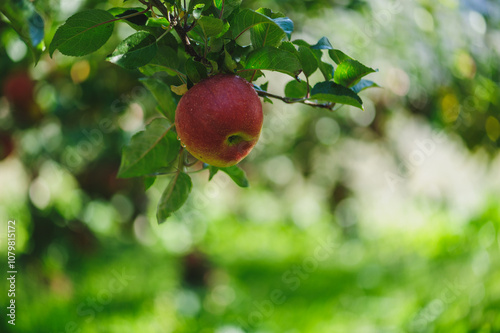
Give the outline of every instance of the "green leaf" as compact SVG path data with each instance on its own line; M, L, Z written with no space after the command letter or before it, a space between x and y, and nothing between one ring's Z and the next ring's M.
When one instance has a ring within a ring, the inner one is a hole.
M306 81L301 81L293 80L288 83L285 87L285 95L286 97L295 98L302 98L306 96L307 94L307 90L308 86Z
M155 182L157 177L150 176L148 177L144 177L144 182L145 190L148 190Z
M146 23L147 28L148 27L152 27L167 28L170 26L170 22L164 17L149 17Z
M214 0L214 5L217 9L221 10L223 6L225 1L223 0Z
M318 61L315 56L313 52L311 51L309 47L303 46L299 46L299 57L302 67L304 74L308 77L314 73L318 68Z
M150 61L150 64L154 64L167 67L173 70L179 70L179 58L177 53L174 49L169 46L159 45L158 50L155 57ZM175 73L171 75L176 75Z
M192 82L196 83L207 77L207 70L205 66L199 62L194 60L193 58L189 58L186 62L186 71L187 75Z
M346 60L351 59L353 59L352 58L346 55L346 54L339 50L335 49L330 49L328 52L329 55L332 60L337 64L339 64Z
M208 165L209 173L209 181L216 175L219 170L219 168L211 165Z
M171 214L181 208L187 199L191 190L192 186L191 178L186 173L182 172L178 172L171 180L162 195L158 204L157 209L157 219L159 224L163 223Z
M326 81L324 82L320 82L315 85L311 91L311 95L310 100L314 100L325 101L333 103L338 103L342 104L351 105L363 109L362 105L362 101L356 93L350 89L330 81Z
M338 65L335 71L334 76L334 81L346 87L350 87L357 83L360 79L368 74L375 72L375 70L366 66L355 60L351 59L346 59Z
M246 172L236 165L230 167L220 168L219 169L227 174L238 186L243 187L249 187L249 183L246 177Z
M223 32L224 26L224 22L220 19L212 17L206 16L202 16L197 22L201 27L204 33L206 38L209 37L215 36Z
M242 0L214 0L214 4L216 8L220 11L222 11L222 17L220 18L224 19L228 18L236 9L240 7Z
M179 71L179 57L176 51L169 46L163 45L158 45L158 50L155 57L146 65L138 69L145 75L149 76L153 75L158 72L165 72L171 76L177 76L181 77L185 80L185 75Z
M143 28L146 25L149 18L145 13L138 15L136 14L144 10L143 8L137 7L115 7L108 10L109 13L118 18L120 18L134 14L136 15L123 20L122 21L127 23L133 28L138 30Z
M226 49L224 49L224 64L225 68L226 68L232 72L236 69L237 65L233 58L232 57Z
M193 15L195 19L199 19L199 16L200 18L202 13L210 8L211 8L212 2L212 0L190 0L189 5L188 14L193 13Z
M311 50L314 55L316 59L316 62L326 81L329 81L333 79L334 73L334 69L333 65L330 64L321 60L323 54L321 50L318 50L315 49Z
M323 37L318 41L318 43L312 46L311 45L311 49L315 49L319 50L326 49L333 49L332 45L331 44L328 39L329 38Z
M141 78L140 81L145 85L155 98L161 111L170 122L173 123L175 119L175 112L177 105L171 91L170 87L162 81L156 78L152 77L145 78Z
M366 89L371 88L379 87L379 85L372 81L368 80L361 79L357 84L350 88L356 93L358 93Z
M299 54L294 45L294 44L288 41L284 41L278 48L292 53L298 56Z
M132 137L130 143L123 148L121 164L118 174L119 178L137 177L156 172L159 169L168 165L175 159L178 154L180 147L179 141L175 133L171 130L173 126L166 118L156 118L147 126L145 130L137 133Z
M10 26L15 30L31 51L36 63L39 59L43 48L42 42L44 37L44 22L41 16L36 12L33 3L27 0L5 0L0 3L0 12L6 16L10 22Z
M94 52L104 45L111 36L115 22L111 22L115 17L108 12L97 8L76 13L67 20L66 23L58 28L49 47L50 57L57 48L63 54L69 56L82 56Z
M264 46L278 46L286 36L285 32L278 24L268 17L262 14L249 9L244 9L237 14L232 21L230 29L234 40L236 40L245 32L251 29L251 36L253 47L258 48Z
M292 20L287 17L283 17L281 18L277 18L272 20L286 33L286 35L290 41L291 37L291 36L294 30L294 24Z
M281 18L285 18L283 17L287 16L280 12L274 11L268 8L262 7L258 9L255 11L266 16L272 19Z
M249 54L245 65L245 69L268 70L281 72L290 75L294 77L299 74L301 68L299 60L293 53L272 47L263 47Z
M329 64L320 60L318 62L318 66L324 77L326 81L332 80L332 79L334 75L334 69L333 65Z
M106 59L109 61L127 69L134 69L148 64L156 55L158 48L155 37L149 33L144 31L140 31L128 37L119 44L114 52Z

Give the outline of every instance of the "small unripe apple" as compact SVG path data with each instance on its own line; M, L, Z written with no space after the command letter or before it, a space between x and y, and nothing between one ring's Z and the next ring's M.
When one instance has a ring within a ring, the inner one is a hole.
M262 104L252 85L244 79L235 75L225 74L219 74L200 81L183 95L176 109L175 124L178 136L183 146L195 157L203 162L219 167L228 167L236 164L248 155L257 142L260 134L263 122Z

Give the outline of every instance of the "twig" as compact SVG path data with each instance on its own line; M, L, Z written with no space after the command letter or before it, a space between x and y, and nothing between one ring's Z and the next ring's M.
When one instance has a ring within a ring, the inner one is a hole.
M163 3L159 0L150 0L152 6L156 7L161 13L165 17L169 20L170 24L175 30L179 36L184 46L186 53L195 58L195 60L199 61L203 58L198 54L191 44L188 35L187 37L187 32L189 28L186 26L181 26L180 24L178 15L171 16L168 10Z
M331 110L333 109L333 107L337 104L333 103L319 103L313 102L310 100L306 98L293 98L285 97L277 95L261 90L256 90L257 94L262 97L268 97L278 99L288 104L299 103L300 103L315 107L323 108Z

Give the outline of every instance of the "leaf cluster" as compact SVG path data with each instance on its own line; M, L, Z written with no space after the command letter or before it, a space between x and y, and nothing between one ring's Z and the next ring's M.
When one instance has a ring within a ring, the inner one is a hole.
M159 118L153 120L145 130L134 135L123 151L119 177L134 177L145 176L146 187L153 185L156 176L168 174L172 177L159 202L157 216L160 223L184 204L192 187L188 173L191 165L175 133L174 123L176 106L180 96L193 85L207 77L223 72L236 74L252 82L268 71L280 72L293 78L284 88L285 97L267 93L267 83L259 86L254 85L258 94L268 101L272 98L279 99L287 103L300 103L332 110L337 103L351 105L362 109L362 100L357 93L376 84L362 78L375 71L334 48L325 36L314 45L302 40L292 40L294 22L282 13L263 8L256 10L240 8L242 0L192 0L188 2L180 0L139 0L146 7L133 7L113 8L107 11L99 9L86 10L71 16L56 32L48 50L52 56L56 49L67 56L83 56L96 51L106 43L112 34L115 22L122 21L137 31L119 43L106 60L130 70L139 70L145 77L141 80L158 102ZM241 187L249 186L243 170L236 166L228 168L217 168L204 164L202 169L208 169L210 179L220 170L226 173ZM312 84L310 77L319 70L324 80Z

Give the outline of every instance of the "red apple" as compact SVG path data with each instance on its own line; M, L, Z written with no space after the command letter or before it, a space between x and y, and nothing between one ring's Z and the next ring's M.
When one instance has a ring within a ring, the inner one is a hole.
M176 109L175 123L178 136L183 146L195 157L204 162L217 167L228 167L236 164L248 155L257 142L260 134L263 122L262 104L252 85L244 79L235 75L219 74L200 81L183 95Z

